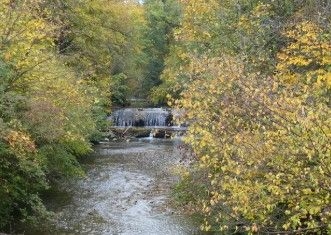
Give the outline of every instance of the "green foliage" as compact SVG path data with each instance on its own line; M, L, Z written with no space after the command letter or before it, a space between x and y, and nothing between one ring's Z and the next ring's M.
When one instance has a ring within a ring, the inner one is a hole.
M45 145L39 149L39 153L47 159L47 172L52 178L52 180L60 180L64 177L67 178L79 175L83 175L83 172L76 158L75 151L70 149L70 147L64 144L50 145ZM75 143L69 143L72 145ZM79 148L83 148L80 145Z
M57 42L57 46L67 65L73 68L78 75L84 79L89 79L94 81L96 86L100 85L104 88L103 84L107 83L107 89L100 89L101 95L100 101L105 107L109 107L109 99L118 105L125 105L129 88L133 93L138 85L137 82L140 78L143 70L140 65L144 63L142 50L143 44L143 39L142 34L145 24L143 17L143 10L141 5L135 2L109 1L104 0L94 1L81 1L81 2L73 1L67 1L65 5L54 5L47 6L53 13L53 18L58 18L58 13L55 9L60 7L64 13L59 15L60 33ZM125 82L128 84L122 84L121 80L122 76L126 77Z
M145 34L146 42L146 46L144 51L148 59L146 65L146 71L144 75L144 79L142 82L142 86L144 90L144 93L149 94L152 88L159 86L162 82L160 76L164 68L165 58L169 52L169 48L173 40L173 29L179 25L179 21L181 14L180 6L176 0L169 0L165 1L155 0L147 0L149 1L144 1L145 13L147 21L147 28ZM157 101L162 101L162 98L153 97L159 92L151 92L152 100Z
M128 83L128 79L126 75L124 74L119 74L112 76L112 86L117 88L113 91L111 96L113 103L119 105L124 106L128 104L128 99L127 101L129 90Z
M204 181L205 175L207 172L200 169L191 169L188 172L186 168L180 172L181 177L181 181L174 187L173 192L173 196L176 203L185 208L189 210L195 210L194 205L199 202L199 199L208 196L208 182Z
M0 213L1 217L0 222L0 227L3 228L8 225L8 222L18 218L23 221L29 218L33 222L35 223L37 218L44 217L47 213L39 197L37 196L39 191L46 188L47 186L45 174L43 170L43 158L36 154L35 147L28 136L24 134L26 133L13 131L9 129L6 130L2 129L0 145L0 178L1 182L0 193L1 200L0 205ZM8 132L6 136L4 136L4 132Z
M78 160L91 151L90 140L96 140L102 131L107 130L106 117L110 107L111 74L115 67L119 67L126 55L141 50L130 44L131 33L136 29L130 24L132 15L142 14L135 11L137 4L127 4L117 1L42 1L36 0L18 1L0 0L0 81L0 231L6 231L12 223L19 222L36 224L37 220L45 220L48 214L39 195L56 181L84 175ZM127 92L125 75L114 76L114 94L124 99L123 93ZM131 10L126 10L129 5Z

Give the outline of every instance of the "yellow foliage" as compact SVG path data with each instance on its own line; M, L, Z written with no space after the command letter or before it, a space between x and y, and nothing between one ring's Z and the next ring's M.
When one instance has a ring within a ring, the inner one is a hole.
M212 0L208 1L199 0L189 1L184 0L180 1L183 5L184 9L184 13L181 28L175 32L176 38L185 41L195 41L193 42L202 41L208 41L211 37L212 33L207 25L214 24L217 18L217 9L219 9L219 5L216 1Z
M182 25L176 32L177 40L166 63L163 79L173 86L175 91L180 92L180 96L169 95L169 104L184 111L179 123L189 122L189 127L185 140L191 147L198 160L194 167L187 170L191 173L185 179L193 179L193 187L204 184L205 193L200 192L198 199L194 199L197 211L205 217L201 226L202 230L227 230L252 233L276 233L283 230L295 233L312 233L330 228L331 220L330 206L331 136L330 86L331 82L331 46L329 20L327 15L324 22L309 20L298 10L296 15L287 22L278 11L289 13L289 6L295 6L294 1L286 1L282 7L274 1L217 1L183 0L184 11ZM198 175L202 178L193 178Z
M250 231L255 232L264 227L280 226L285 229L316 228L331 220L330 214L323 212L327 210L330 200L330 191L331 181L328 175L331 169L330 146L331 129L330 110L325 102L325 93L321 93L318 86L305 87L305 92L273 78L263 78L258 74L246 74L240 60L226 56L219 58L196 58L192 56L189 73L193 79L183 93L177 106L185 110L184 120L189 121L190 125L185 141L191 145L194 151L199 157L199 169L209 172L208 178L210 197L202 198L201 203L198 209L205 217L207 222L201 227L205 230L210 229L210 224L220 223L220 227L224 229L230 221L236 221L243 224L243 220L254 224L246 228ZM275 216L283 213L283 219L275 222ZM286 212L282 211L281 204L286 208ZM305 222L301 219L310 217ZM312 99L313 104L306 100Z
M325 87L330 88L330 77L331 55L331 44L330 37L325 33L315 24L311 22L304 21L283 33L288 38L289 42L286 48L285 48L278 53L278 59L279 61L276 68L280 78L286 83L306 85L311 85L322 88Z
M8 133L4 138L8 143L10 147L10 148L17 156L22 157L24 158L27 154L36 152L36 147L33 141L30 137L30 136L25 133L18 131L11 130Z

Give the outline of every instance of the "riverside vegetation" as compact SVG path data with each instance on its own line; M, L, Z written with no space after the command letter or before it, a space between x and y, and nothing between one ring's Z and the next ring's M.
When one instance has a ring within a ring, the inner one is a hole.
M0 186L0 232L17 232L19 225L42 226L51 215L44 205L43 196L56 187L61 181L85 175L79 161L92 151L92 145L102 137L102 132L108 131L106 118L109 114L112 106L126 106L131 98L147 98L153 86L160 83L159 76L164 66L164 59L168 49L168 35L179 18L178 5L173 1L166 2L149 0L143 4L139 1L105 0L84 0L80 1L70 0L0 0Z
M327 0L287 0L283 1L249 0L204 1L200 0L148 0L144 1L98 0L91 1L57 0L0 0L0 227L0 231L12 232L13 222L39 226L50 216L40 196L59 181L84 174L78 160L91 151L90 141L97 140L107 127L105 121L111 105L127 105L129 94L141 98L148 98L159 104L167 102L171 106L185 111L178 123L190 123L185 140L194 158L192 165L181 168L181 180L175 191L177 201L201 216L201 230L229 233L309 234L313 233L326 234L331 233L330 175L331 171L330 137L331 133L330 105L331 91L331 2Z
M84 174L78 160L92 150L90 142L98 139L106 127L106 116L109 112L110 98L120 103L123 90L122 83L130 74L129 70L124 74L125 68L135 59L133 55L139 55L139 49L132 36L143 18L141 6L135 2L107 1L82 1L0 0L0 171L0 231L15 232L14 221L16 226L21 223L41 226L49 215L40 196L47 190L61 180ZM127 56L125 63L120 60Z
M168 93L169 104L185 110L184 120L191 123L185 140L192 148L192 154L196 160L194 165L182 170L182 183L177 186L177 197L202 217L201 222L201 230L229 233L290 234L331 234L330 188L331 156L331 114L330 110L331 86L331 1L268 1L260 0L220 1L182 0L182 17L180 26L174 32L175 39L165 63L165 69L162 75L163 84L155 90L155 95Z

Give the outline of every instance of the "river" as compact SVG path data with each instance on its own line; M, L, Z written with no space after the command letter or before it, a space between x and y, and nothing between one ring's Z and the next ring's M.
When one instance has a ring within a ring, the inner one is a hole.
M171 188L178 180L172 172L174 166L179 163L181 157L178 147L181 143L181 140L147 139L139 139L129 142L106 142L96 147L95 152L84 164L88 174L84 179L76 180L66 185L67 196L60 194L51 200L50 207L56 214L55 229L47 232L38 232L38 234L98 234L103 235L107 234L136 235L186 235L199 234L191 219L179 214L169 203Z

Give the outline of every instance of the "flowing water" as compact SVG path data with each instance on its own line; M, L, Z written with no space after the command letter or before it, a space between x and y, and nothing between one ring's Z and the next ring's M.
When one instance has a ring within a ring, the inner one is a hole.
M119 109L113 112L109 119L113 122L113 126L122 127L134 126L155 127L166 127L175 126L174 121L179 118L183 116L184 111L179 109L161 108L122 108L124 109ZM182 125L187 126L183 122L180 126Z
M115 126L171 126L172 117L171 110L162 108L126 108L124 109L120 109L113 112L110 118Z
M96 148L96 153L84 165L87 169L87 175L84 179L73 182L67 185L68 197L52 201L52 209L56 212L55 229L51 232L38 234L88 234L155 235L163 235L198 234L194 223L188 218L177 213L169 204L170 189L178 179L173 175L172 170L175 165L179 163L181 157L177 147L182 143L178 140L159 140L148 138L130 142L104 143Z

